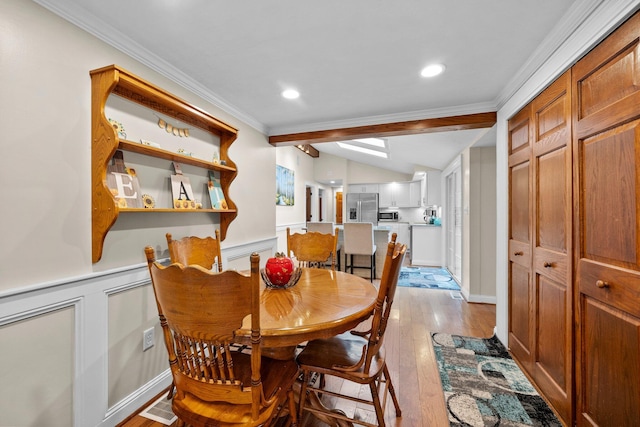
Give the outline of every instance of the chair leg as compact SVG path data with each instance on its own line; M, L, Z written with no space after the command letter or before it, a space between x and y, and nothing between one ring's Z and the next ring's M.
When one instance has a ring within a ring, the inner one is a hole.
M350 257L351 270L350 273L353 274L354 263L353 262L353 254L351 254Z
M385 427L384 414L381 404L378 388L375 380L370 383L370 389L378 423L379 427Z
M374 276L374 259L373 254L370 259L370 281L373 282Z
M292 388L287 392L288 398L288 405L289 413L291 420L291 426L293 427L297 427L298 423L297 410L293 389Z
M376 266L375 265L375 255L374 253L371 257L371 281L372 283L375 278L376 274L375 273Z
M171 400L173 397L174 392L175 388L175 384L172 380L172 382L169 389L167 396L167 400Z
M310 371L303 371L303 376L301 388L300 392L299 401L298 418L302 423L303 417L303 413L306 400L307 389L307 385L309 381L310 375Z
M396 395L388 369L386 363L383 369L383 372L385 379L387 382L387 387L390 394L392 398L394 404L396 415L396 417L401 417L402 413Z

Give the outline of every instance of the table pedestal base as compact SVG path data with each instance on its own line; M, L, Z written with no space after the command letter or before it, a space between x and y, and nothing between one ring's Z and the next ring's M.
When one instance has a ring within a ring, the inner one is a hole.
M263 347L261 352L262 356L267 357L278 360L290 360L295 359L295 354L296 346L289 346L285 347L271 347L269 348Z

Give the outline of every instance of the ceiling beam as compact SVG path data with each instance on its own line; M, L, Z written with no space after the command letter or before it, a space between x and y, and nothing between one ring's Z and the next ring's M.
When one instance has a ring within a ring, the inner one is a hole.
M319 151L312 146L308 144L296 144L295 146L299 149L304 152L311 157L316 158L320 157L319 156Z
M392 123L362 126L346 128L269 136L269 143L273 146L283 146L340 141L359 138L378 137L386 137L461 130L491 128L497 121L497 112L487 112L474 114L426 119Z

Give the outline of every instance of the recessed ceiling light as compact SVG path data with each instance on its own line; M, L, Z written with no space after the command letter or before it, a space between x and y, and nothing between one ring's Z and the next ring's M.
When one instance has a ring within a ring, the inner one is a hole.
M291 89L287 89L282 92L282 96L287 99L297 99L300 95L300 94L297 90Z
M441 64L433 64L426 67L421 71L421 75L424 77L432 77L436 76L440 74L445 70L445 66Z

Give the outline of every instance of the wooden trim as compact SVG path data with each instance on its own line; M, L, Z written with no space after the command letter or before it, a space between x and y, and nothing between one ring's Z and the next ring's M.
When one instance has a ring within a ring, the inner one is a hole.
M326 130L279 135L273 135L269 137L269 143L274 146L281 146L316 143L329 142L359 138L374 137L383 137L462 130L486 128L492 127L497 121L497 112L487 112L475 114L418 120L392 123Z
M318 158L319 156L319 151L309 144L296 144L295 146L303 152L313 158Z

